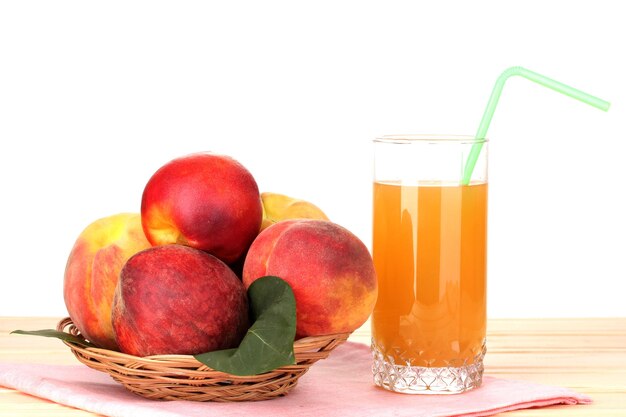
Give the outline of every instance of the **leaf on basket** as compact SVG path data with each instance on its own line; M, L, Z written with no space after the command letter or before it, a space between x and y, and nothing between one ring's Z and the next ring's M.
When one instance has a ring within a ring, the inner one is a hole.
M294 295L290 285L280 278L272 276L267 276L258 279L251 284L248 290L248 294L253 323L244 337L238 348L215 351L194 355L197 360L213 369L235 375L241 376L256 375L273 370L281 366L295 364L295 356L293 348L296 328L296 308Z
M62 340L72 343L87 347L97 347L97 346L83 339L68 333L51 329L45 329L41 330L30 331L20 330L15 330L10 333L15 334L32 335L39 336L56 338Z

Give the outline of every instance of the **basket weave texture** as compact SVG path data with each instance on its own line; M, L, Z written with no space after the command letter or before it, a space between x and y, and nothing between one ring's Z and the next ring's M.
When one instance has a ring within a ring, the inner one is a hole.
M298 380L316 361L326 358L334 348L347 340L349 333L301 338L294 342L296 364L281 367L269 372L253 376L237 376L214 370L199 362L192 355L156 355L145 357L138 357L107 349L87 347L65 341L79 361L91 368L108 374L132 392L146 398L160 400L220 401L221 402L266 400L286 395L296 385ZM69 317L58 322L57 329L81 338L82 336Z

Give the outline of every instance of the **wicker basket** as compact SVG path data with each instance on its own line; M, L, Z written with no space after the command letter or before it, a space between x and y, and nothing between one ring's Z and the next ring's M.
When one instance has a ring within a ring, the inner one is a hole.
M266 400L286 395L297 383L298 378L304 374L312 364L321 359L325 359L335 347L347 340L349 333L310 337L297 340L294 344L296 364L282 367L260 375L250 376L237 376L214 370L199 362L192 355L159 355L140 357L106 349L86 347L65 341L79 361L91 368L107 373L115 380L132 392L149 399L168 400L217 401L221 402ZM81 337L80 333L69 317L58 322L57 329Z

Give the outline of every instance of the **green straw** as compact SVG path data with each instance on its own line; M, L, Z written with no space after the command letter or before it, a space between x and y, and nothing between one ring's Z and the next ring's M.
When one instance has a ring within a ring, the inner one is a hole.
M521 76L543 86L544 86L595 107L604 111L609 109L610 103L599 98L586 93L574 88L522 67L516 66L507 69L500 75L496 81L479 126L475 136L476 139L484 139L490 124L505 83L512 76ZM466 163L462 180L463 185L469 184L472 174L474 168L481 150L483 142L473 144Z

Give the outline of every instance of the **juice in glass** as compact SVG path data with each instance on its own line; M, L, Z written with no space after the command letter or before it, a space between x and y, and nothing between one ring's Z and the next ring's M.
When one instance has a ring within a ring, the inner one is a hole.
M449 181L448 175L434 175L445 180L427 179L423 172L409 175L404 171L403 178L375 180L373 195L373 256L378 278L379 290L378 300L372 316L372 347L374 355L374 380L376 384L393 391L413 393L453 393L462 392L480 385L483 369L482 360L485 353L486 319L486 279L487 181L482 179L463 186L459 181Z

